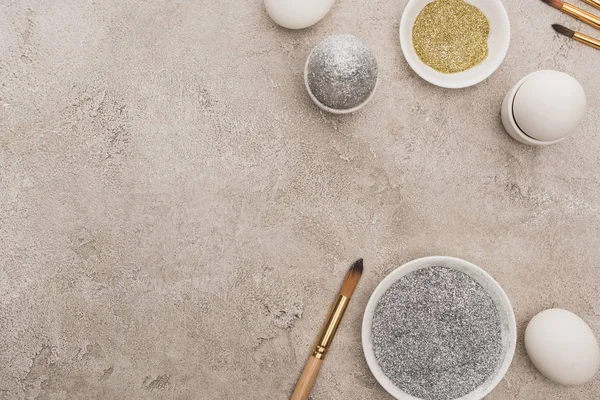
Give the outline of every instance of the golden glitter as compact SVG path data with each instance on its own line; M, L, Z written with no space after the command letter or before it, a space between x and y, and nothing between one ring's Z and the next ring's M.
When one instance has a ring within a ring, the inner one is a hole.
M416 19L413 29L413 46L420 59L431 68L447 74L465 71L483 62L488 57L488 38L490 31L489 21L483 13L476 7L462 0L435 0L425 6Z

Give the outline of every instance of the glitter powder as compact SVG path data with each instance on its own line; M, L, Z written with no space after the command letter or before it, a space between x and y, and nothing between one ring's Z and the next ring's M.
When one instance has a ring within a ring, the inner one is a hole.
M488 57L488 38L490 31L489 21L483 13L476 7L462 0L435 0L425 6L418 16L413 27L413 45L416 53L423 62L432 68L446 74L461 72L471 68L483 62Z
M360 105L368 98L375 88L377 81L378 68L376 59L368 46L352 35L333 35L326 38L315 47L309 59L307 67L307 80L311 92L322 104L330 108L340 110L353 108Z
M392 285L381 297L376 307L372 323L372 337L374 353L378 363L385 375L399 388L410 395L427 400L448 400L462 397L477 388L496 372L501 363L502 347L500 316L494 302L484 288L463 272L444 267L429 267L407 274Z

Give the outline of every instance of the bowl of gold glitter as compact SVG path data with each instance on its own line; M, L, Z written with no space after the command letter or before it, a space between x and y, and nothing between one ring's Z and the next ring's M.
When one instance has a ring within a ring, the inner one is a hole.
M400 26L400 40L403 53L408 63L415 72L425 80L437 86L448 88L462 88L474 85L484 80L496 71L506 56L510 41L510 25L507 12L500 0L410 0L403 13Z

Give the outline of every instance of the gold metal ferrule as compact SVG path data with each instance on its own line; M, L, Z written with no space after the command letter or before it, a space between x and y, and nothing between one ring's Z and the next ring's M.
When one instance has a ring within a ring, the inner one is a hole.
M568 3L564 3L564 4L561 10L562 11L574 17L579 20L588 24L600 30L600 17L596 16Z
M586 3L598 9L600 9L600 0L582 0Z
M600 40L591 37L580 33L576 32L572 38L579 42L586 44L597 49L600 49Z
M324 359L327 351L331 343L345 311L349 301L349 298L339 294L321 331L319 338L315 346L313 353L314 356L319 359Z

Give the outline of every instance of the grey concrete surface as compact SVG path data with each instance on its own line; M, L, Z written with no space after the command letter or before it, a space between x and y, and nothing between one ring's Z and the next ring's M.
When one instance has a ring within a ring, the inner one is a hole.
M360 320L370 293L384 276L406 261L426 255L453 255L485 267L503 286L514 304L521 338L511 370L488 400L577 400L600 399L600 378L581 388L560 387L540 376L528 360L522 345L523 330L533 314L550 307L563 307L580 315L600 335L600 130L600 52L557 36L549 25L559 21L590 34L595 32L538 1L504 0L514 30L510 51L501 68L488 81L466 90L444 90L427 84L412 72L402 57L397 36L400 17L406 1L339 0L325 20L305 31L288 31L273 25L259 1L207 0L1 0L0 11L0 399L287 399L300 373L325 314L348 266L358 257L365 258L365 273L313 392L312 399L390 399L368 371L360 344ZM500 105L505 94L524 74L547 68L565 71L583 82L590 106L578 134L560 144L541 150L522 146L505 134L499 120ZM317 42L331 33L352 33L370 44L379 60L381 84L371 104L358 114L340 117L323 114L311 103L303 87L302 72L306 56Z

